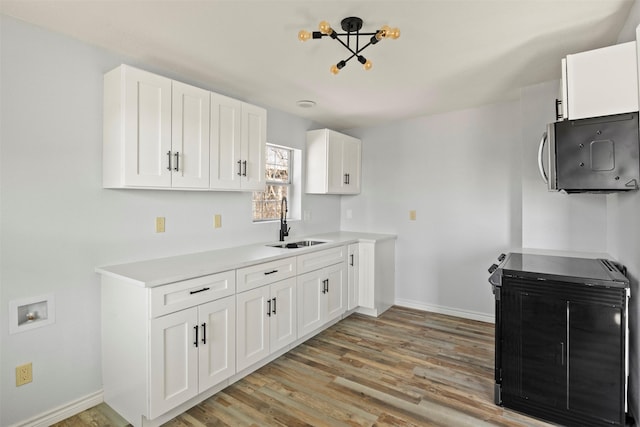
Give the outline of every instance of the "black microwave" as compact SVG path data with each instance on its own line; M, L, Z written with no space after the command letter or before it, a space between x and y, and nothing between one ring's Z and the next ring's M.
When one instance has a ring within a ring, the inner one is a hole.
M574 120L564 120L548 124L546 132L543 136L538 149L538 164L541 176L548 186L548 191L562 191L568 193L583 193L587 192L600 193L635 190L639 189L640 173L640 142L638 112Z

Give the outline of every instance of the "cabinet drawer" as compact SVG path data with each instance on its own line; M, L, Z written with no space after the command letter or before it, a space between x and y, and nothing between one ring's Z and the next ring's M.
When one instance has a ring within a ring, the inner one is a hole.
M157 287L151 289L151 317L153 318L224 297L235 294L236 285L235 280L235 270L231 270L226 272L205 276Z
M302 274L311 271L316 270L331 265L346 261L346 245L333 248L324 250L303 255L297 256L297 266L298 274Z
M288 278L296 275L296 257L292 257L243 268L237 270L237 293L241 292Z

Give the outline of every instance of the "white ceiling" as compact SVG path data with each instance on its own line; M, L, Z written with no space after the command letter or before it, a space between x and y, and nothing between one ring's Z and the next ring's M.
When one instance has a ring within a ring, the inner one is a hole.
M467 0L360 1L182 0L0 0L0 12L134 58L140 62L234 97L301 116L338 130L375 124L513 99L521 86L560 78L560 58L564 55L614 44L634 0ZM364 20L363 31L372 32L387 24L401 29L401 37L396 40L386 39L362 52L375 65L367 72L353 59L337 76L329 73L330 65L348 57L346 49L327 37L302 43L296 37L300 29L315 31L320 20L326 20L341 33L340 21L347 16L358 16ZM318 104L309 110L296 107L297 100L313 100Z

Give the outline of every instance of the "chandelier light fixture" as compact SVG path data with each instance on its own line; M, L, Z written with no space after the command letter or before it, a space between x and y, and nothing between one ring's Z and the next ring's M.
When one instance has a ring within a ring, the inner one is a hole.
M363 66L366 71L372 69L372 62L360 53L369 46L377 43L384 38L397 39L400 35L400 30L397 28L391 28L387 24L375 32L360 32L364 21L357 17L346 17L341 22L341 27L346 33L338 33L331 28L330 24L326 21L319 22L319 31L310 32L302 29L298 34L298 39L303 42L312 38L317 39L328 36L342 44L351 54L347 59L342 60L331 66L330 70L332 74L336 75L346 64L350 60L355 57ZM370 38L367 43L360 47L360 37ZM352 38L355 39L355 43L351 44Z

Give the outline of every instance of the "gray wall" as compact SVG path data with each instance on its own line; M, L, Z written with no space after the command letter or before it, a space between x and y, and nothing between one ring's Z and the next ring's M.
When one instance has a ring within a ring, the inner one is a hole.
M546 130L546 124L555 120L554 101L559 95L559 82L549 82L521 89L520 107L522 120L521 133L522 155L520 178L522 199L522 247L527 248L537 248L572 251L605 253L607 249L607 235L606 196L597 194L575 194L569 195L557 192L549 192L538 171L537 160L538 148L542 133Z
M130 60L3 16L0 22L1 87L0 232L1 250L0 327L0 425L7 426L100 391L102 387L101 368L99 277L93 272L96 266L278 239L278 224L252 224L251 219L251 194L243 193L130 190L106 190L101 188L102 100L102 74L124 62L179 79L168 71L150 69L138 60ZM9 301L36 296L53 293L56 305L56 324L12 335L8 335ZM313 212L309 222L291 221L293 236L339 229L339 197L303 196L303 209ZM305 142L305 132L314 125L308 121L269 108L268 113L268 141L303 149ZM34 383L19 387L14 384L14 367L27 362L33 362ZM155 216L166 216L166 234L154 233ZM222 229L212 229L213 216L222 213Z
M608 247L611 254L627 267L631 284L631 296L629 314L630 340L630 363L629 404L637 422L640 417L640 307L638 301L640 294L640 191L623 194L613 194L608 196ZM636 1L620 34L618 41L620 43L636 40L640 35L636 33L636 29L640 23L640 2Z
M353 134L363 139L362 194L343 198L341 208L342 228L346 230L377 230L398 234L396 266L396 300L403 305L487 320L492 318L492 295L486 279L486 269L500 252L519 244L519 237L511 230L512 217L518 215L519 210L517 169L510 166L518 161L520 117L517 101L416 119L374 128L352 130ZM416 221L410 221L409 210L416 210Z

